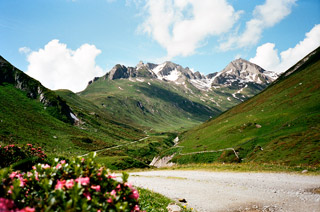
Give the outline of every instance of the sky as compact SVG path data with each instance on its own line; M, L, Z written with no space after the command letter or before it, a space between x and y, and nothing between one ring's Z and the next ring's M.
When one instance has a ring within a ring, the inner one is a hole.
M86 88L89 81L95 77L105 75L116 63L134 67L140 61L160 64L165 61L171 61L205 74L221 71L229 62L240 57L255 63L268 71L283 72L289 68L320 45L320 0L314 0L135 0L0 0L0 54L13 65L38 80L45 86L51 89L67 89L78 92Z

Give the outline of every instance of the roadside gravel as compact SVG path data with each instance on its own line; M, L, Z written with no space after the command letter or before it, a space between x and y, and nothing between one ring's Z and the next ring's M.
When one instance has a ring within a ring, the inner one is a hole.
M244 173L224 172L190 171L163 170L161 171L154 171L130 173L129 180L133 185L155 191L175 200L182 198L186 199L189 207L201 212L210 211L271 211L316 212L320 212L320 194L312 191L320 186L320 176L297 175L280 173Z

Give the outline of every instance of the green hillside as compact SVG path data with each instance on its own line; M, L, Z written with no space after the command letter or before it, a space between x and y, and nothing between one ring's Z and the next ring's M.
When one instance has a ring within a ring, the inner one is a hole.
M127 79L107 80L101 78L88 86L83 92L78 95L94 103L97 107L113 114L114 119L123 121L132 125L139 126L149 130L154 130L159 132L168 131L174 131L181 130L195 126L215 115L221 113L221 110L208 106L199 100L201 93L197 92L192 95L173 83L169 83L154 79L149 79L145 78L143 82L137 81L131 81Z
M56 93L44 87L37 81L33 79L14 67L2 58L1 59L0 73L1 77L0 86L0 141L1 145L30 143L39 145L49 154L61 155L66 156L83 154L92 151L104 148L115 146L121 143L128 143L139 139L145 137L143 132L127 125L113 121L110 117L102 113L92 104L80 99L74 93L67 91L60 91L61 94L66 93L75 99L67 103ZM72 120L71 113L75 114L79 121ZM43 91L39 95L39 90Z
M250 162L248 161L274 163L283 163L291 165L298 164L308 164L312 165L319 164L320 160L320 63L320 50L319 48L298 63L281 76L278 80L261 93L245 102L231 109L219 116L204 123L181 135L181 142L179 146L169 151L167 154L174 152L181 152L175 156L174 161L182 163L197 162L229 161ZM198 154L195 152L206 151ZM239 157L237 159L235 151Z

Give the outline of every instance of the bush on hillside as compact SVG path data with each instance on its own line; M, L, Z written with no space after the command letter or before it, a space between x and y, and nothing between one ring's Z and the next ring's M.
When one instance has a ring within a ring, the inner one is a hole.
M32 144L28 144L20 146L18 146L13 144L2 147L0 144L0 168L3 168L8 167L14 164L14 168L18 169L29 170L30 170L33 165L37 163L42 162L47 158L47 156L41 148L42 147L35 147L34 148Z
M70 159L68 164L65 160L60 160L56 159L52 165L44 164L37 164L32 170L27 172L13 171L9 169L2 169L0 178L0 211L93 211L97 212L106 211L111 211L136 212L140 211L138 201L139 196L138 191L127 182L128 174L123 173L123 179L121 183L114 179L116 177L111 174L109 170L102 166L100 166L93 160L93 156L86 158L74 158Z

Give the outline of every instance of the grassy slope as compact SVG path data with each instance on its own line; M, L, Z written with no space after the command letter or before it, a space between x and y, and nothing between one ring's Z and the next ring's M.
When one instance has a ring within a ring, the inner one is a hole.
M51 116L50 114L38 100L31 99L26 96L26 93L14 87L10 84L0 85L0 102L1 106L0 111L0 131L1 143L5 144L12 143L30 143L37 144L43 147L47 153L52 154L64 155L65 156L82 154L89 151L115 145L121 140L128 141L132 141L143 137L143 134L131 128L127 128L123 126L104 120L100 122L98 121L80 127L65 123ZM95 132L94 128L98 128Z
M320 74L319 49L317 54L312 56L306 64L288 77L281 77L278 82L271 86L263 92L247 101L235 107L216 118L209 121L183 134L180 145L185 147L180 150L182 153L209 150L215 150L233 147L239 152L239 157L245 161L270 162L279 162L289 164L318 164L320 160L320 156L318 153L320 149L320 99L319 91L320 81ZM199 154L191 156L180 156L176 157L177 161L191 162L196 159L200 162L204 162L230 159L235 158L233 151L228 152L210 153ZM261 125L261 129L256 126L257 124Z
M95 103L100 108L104 108L114 114L114 117L122 120L134 125L142 126L149 130L152 129L156 131L173 131L186 129L201 123L210 117L220 113L220 109L210 108L199 100L200 93L194 94L189 93L180 87L171 83L167 83L157 80L147 79L143 82L138 81L134 82L125 79L115 80L105 80L101 78L99 80L89 85L87 89L79 95Z

